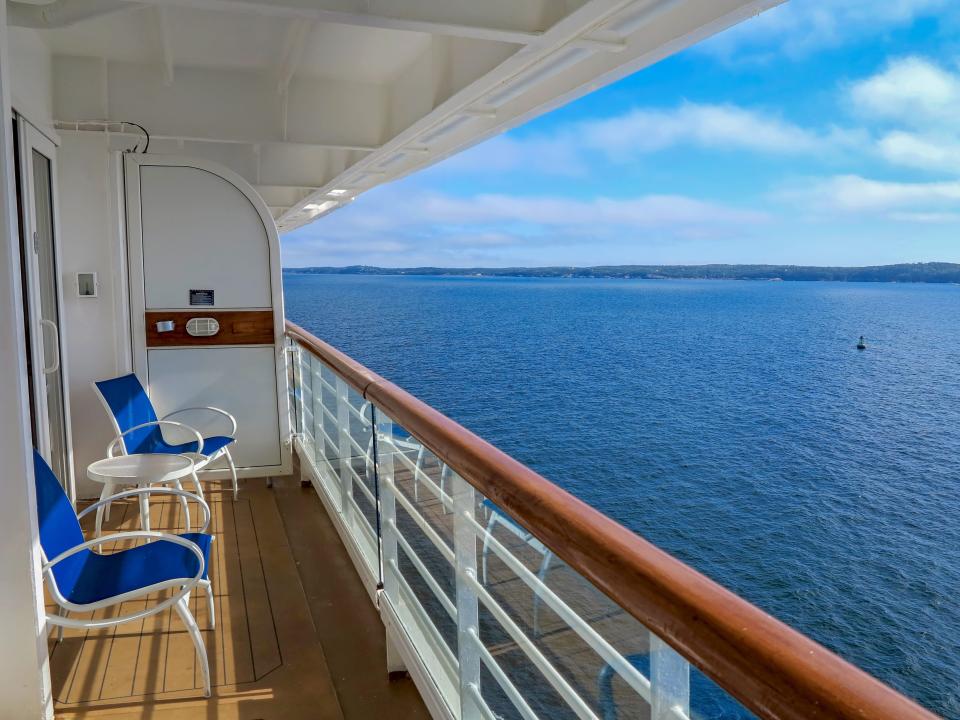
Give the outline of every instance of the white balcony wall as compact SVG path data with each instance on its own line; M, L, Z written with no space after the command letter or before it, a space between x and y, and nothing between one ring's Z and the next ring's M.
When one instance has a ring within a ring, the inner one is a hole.
M90 382L128 372L130 367L124 260L119 208L119 157L109 152L107 136L99 133L76 134L64 133L58 153L59 172L62 279L69 363L68 372L73 436L74 468L78 498L98 496L102 487L86 479L86 467L93 461L104 457L105 449L113 434L109 419L91 387ZM99 284L98 296L94 298L77 297L76 272L96 272Z
M31 40L7 35L5 5L0 7L0 117L4 118L0 131L0 379L0 455L3 459L3 497L0 503L0 525L4 532L4 542L0 544L0 576L4 590L0 595L0 615L3 619L0 652L0 714L6 720L32 720L53 716L45 637L39 550L34 540L37 535L36 502L33 482L29 426L23 419L28 417L27 378L23 342L24 333L15 191L12 185L14 170L11 117L12 71L36 59ZM49 86L43 86L44 69L42 61L30 70L38 84L35 88L19 82L20 98L42 113Z
M37 31L24 28L9 28L8 33L12 107L42 129L48 131L53 118L52 65L50 54Z

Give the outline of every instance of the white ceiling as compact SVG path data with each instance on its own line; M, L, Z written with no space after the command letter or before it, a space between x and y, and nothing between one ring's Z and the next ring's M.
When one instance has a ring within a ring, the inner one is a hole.
M142 0L132 8L121 0L58 0L39 6L7 1L10 22L36 28L53 57L55 118L61 131L99 131L94 124L78 129L75 122L90 119L139 122L156 137L150 151L191 152L224 163L253 183L271 207L282 231L292 229L330 211L369 188L414 171L653 62L783 0ZM112 124L102 128L135 131Z
M173 6L165 7L136 6L130 9L83 21L71 27L43 31L42 36L46 45L56 54L99 58L115 61L147 63L162 55L161 22L174 62L181 66L269 71L276 66L292 27L301 25L305 34L302 53L297 70L298 75L384 83L408 66L429 46L432 37L429 33L325 23L299 19Z

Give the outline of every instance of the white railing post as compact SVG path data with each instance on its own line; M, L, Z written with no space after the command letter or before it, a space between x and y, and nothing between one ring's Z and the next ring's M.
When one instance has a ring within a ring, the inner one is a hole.
M311 429L314 448L314 455L317 465L325 468L325 465L321 460L327 460L328 452L323 432L324 413L323 386L322 382L318 376L322 372L320 363L315 357L309 356L309 372L311 392L312 414L312 425ZM326 468L323 473L327 473Z
M352 459L352 449L350 441L350 410L348 406L349 400L349 388L345 380L336 376L336 393L337 399L336 410L341 498L341 511L349 528L354 529L354 515L351 502L353 490Z
M672 648L653 633L650 632L651 720L675 720L679 717L689 717L690 695L689 677L690 673L689 663Z
M400 606L400 583L396 573L399 566L396 515L396 500L394 491L393 424L391 419L371 405L371 418L375 435L373 460L378 484L380 505L381 549L381 566L380 570L384 596L396 612ZM394 648L394 644L388 633L387 640L387 656L388 672L398 672L406 669Z
M292 354L294 366L294 374L295 396L297 398L298 430L299 434L303 435L307 435L306 420L306 413L304 399L304 377L303 373L304 353L303 349L298 343L294 343Z
M475 492L473 487L456 473L451 472L454 510L454 549L456 568L456 597L461 720L480 720L481 712L477 697L482 697L480 684L481 656L476 644L480 639L478 598L473 585L464 578L477 579L477 544L473 524L475 509Z

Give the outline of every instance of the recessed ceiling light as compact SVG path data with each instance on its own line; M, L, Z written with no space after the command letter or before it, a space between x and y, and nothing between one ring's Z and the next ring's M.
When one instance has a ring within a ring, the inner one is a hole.
M333 189L326 193L330 196L341 196L349 192L345 189L341 189Z

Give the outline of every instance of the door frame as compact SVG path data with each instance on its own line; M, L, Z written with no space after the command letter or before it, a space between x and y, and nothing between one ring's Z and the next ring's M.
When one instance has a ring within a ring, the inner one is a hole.
M274 328L273 340L280 450L280 465L236 469L238 477L263 477L288 474L292 471L286 361L285 346L285 319L279 237L273 216L256 190L240 175L217 163L198 158L170 155L127 153L123 156L124 166L124 192L126 208L126 232L130 333L132 368L149 392L149 375L147 358L145 281L142 238L140 168L144 166L167 166L192 168L208 172L228 182L244 195L256 211L264 227L268 245L270 283ZM212 478L229 477L229 470L210 470L207 476Z
M32 156L35 149L50 160L50 175L55 299L57 315L57 335L58 367L60 372L64 427L65 477L59 478L64 484L71 503L75 503L76 496L68 372L69 368L63 282L57 160L57 144L20 113L15 112L20 165L17 169L22 195L24 249L33 252L25 252L22 259L27 268L26 277L27 286L23 289L27 299L26 315L31 325L30 337L36 339L27 350L31 354L35 408L37 427L38 450L46 459L50 459L51 445L45 376L46 360L44 353L48 332L45 328L40 306L40 271L34 235L36 231L36 200Z

